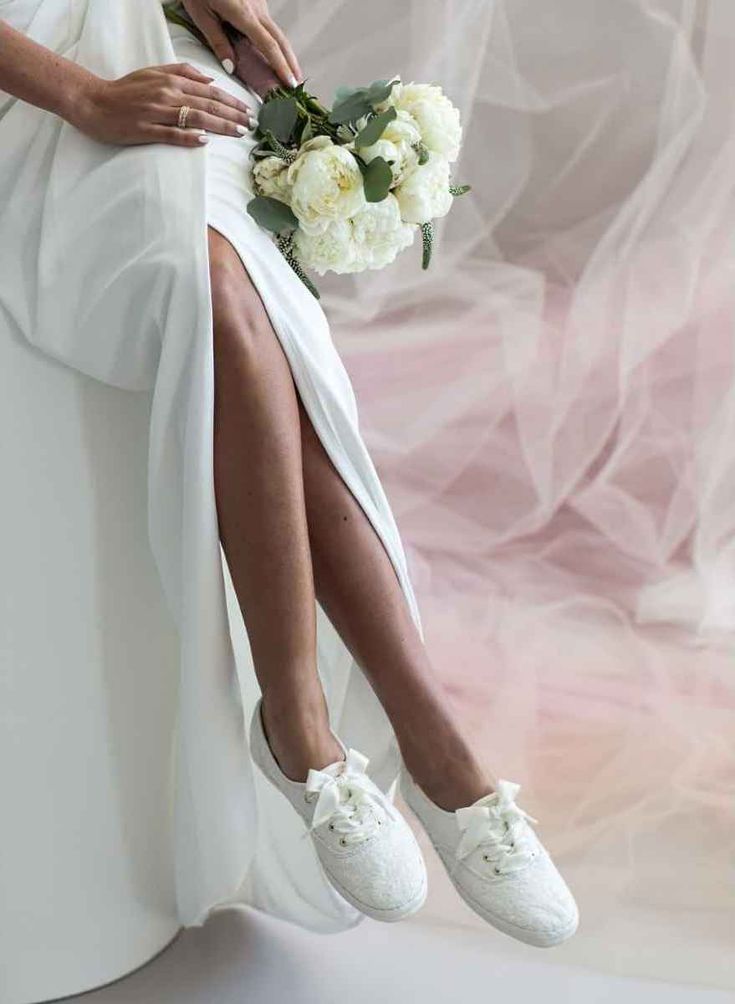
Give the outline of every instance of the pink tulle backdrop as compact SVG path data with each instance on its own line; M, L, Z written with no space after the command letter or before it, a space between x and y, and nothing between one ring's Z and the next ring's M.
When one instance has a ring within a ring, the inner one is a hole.
M735 897L733 802L735 563L735 6L730 0L409 0L358 4L344 0L284 0L272 7L296 43L315 89L330 98L335 85L401 73L405 79L441 82L463 112L467 140L455 177L474 186L445 223L432 270L421 273L417 245L390 271L322 283L335 334L360 399L363 430L391 498L409 553L430 648L464 717L496 774L523 782L522 805L531 810L579 896L582 930L553 958L668 979L733 986L731 921ZM425 920L478 925L437 871Z

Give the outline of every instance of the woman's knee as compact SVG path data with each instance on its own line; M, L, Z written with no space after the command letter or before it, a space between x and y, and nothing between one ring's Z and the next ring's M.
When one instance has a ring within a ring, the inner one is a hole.
M210 283L211 289L215 351L229 353L235 352L240 356L257 353L259 344L264 337L274 337L265 309L253 284L239 257L226 240L210 231Z

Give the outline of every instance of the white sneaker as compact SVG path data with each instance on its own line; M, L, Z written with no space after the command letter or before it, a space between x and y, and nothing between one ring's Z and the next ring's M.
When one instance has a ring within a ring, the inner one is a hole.
M427 891L427 877L424 859L412 830L397 808L365 772L369 759L353 748L347 749L337 736L345 757L321 769L310 769L305 782L297 782L283 774L267 741L261 715L262 698L258 699L251 719L250 746L253 759L265 775L288 800L305 822L326 875L336 890L359 911L376 920L397 921L415 913L425 902Z
M578 927L578 909L571 892L529 823L536 821L516 805L514 800L520 785L500 779L496 791L454 811L444 810L431 801L410 775L404 764L400 776L401 793L424 827L459 894L477 914L500 931L528 944L543 947L557 945L572 936Z

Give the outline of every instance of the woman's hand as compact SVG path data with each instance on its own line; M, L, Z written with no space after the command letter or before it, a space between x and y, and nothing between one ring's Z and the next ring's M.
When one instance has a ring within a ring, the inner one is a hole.
M182 5L202 33L228 73L233 73L236 65L236 54L223 26L224 21L251 40L284 84L294 86L304 78L298 61L287 37L270 16L266 0L182 0Z
M211 78L188 64L173 64L137 70L115 81L90 76L86 80L66 117L71 124L95 140L122 145L164 143L182 146L196 146L208 140L204 131L242 137L255 118L246 104L224 91L211 85ZM178 126L181 106L189 106L185 129Z

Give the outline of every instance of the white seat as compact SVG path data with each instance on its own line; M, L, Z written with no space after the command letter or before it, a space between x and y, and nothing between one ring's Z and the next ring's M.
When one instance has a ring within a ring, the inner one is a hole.
M120 977L156 954L177 933L170 821L170 769L178 667L177 640L147 540L146 469L150 394L121 391L86 377L35 350L0 317L0 695L0 1004L22 1004L78 993Z

